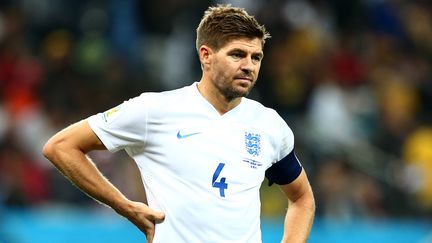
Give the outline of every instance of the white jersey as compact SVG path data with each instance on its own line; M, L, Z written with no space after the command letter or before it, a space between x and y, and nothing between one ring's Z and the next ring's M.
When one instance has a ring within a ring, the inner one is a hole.
M164 222L157 225L153 243L166 243L239 242L256 243L261 242L260 219L260 202L259 189L264 177L266 169L283 158L293 150L294 142L293 132L275 111L247 98L242 98L240 104L225 114L221 116L212 105L199 93L196 82L195 84L180 89L158 93L144 93L106 112L91 116L88 120L91 127L110 152L124 149L135 160L140 170L150 207L164 212L166 216Z

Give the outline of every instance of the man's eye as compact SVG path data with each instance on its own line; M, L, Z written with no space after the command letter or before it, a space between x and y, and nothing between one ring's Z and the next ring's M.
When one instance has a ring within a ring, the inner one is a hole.
M252 59L260 62L261 60L262 62L263 56L262 54L254 54L256 55L252 55Z
M253 60L257 62L260 62L262 58L257 56L251 58L253 59Z
M237 53L234 53L230 55L233 56L231 57L238 59L242 57L241 54Z

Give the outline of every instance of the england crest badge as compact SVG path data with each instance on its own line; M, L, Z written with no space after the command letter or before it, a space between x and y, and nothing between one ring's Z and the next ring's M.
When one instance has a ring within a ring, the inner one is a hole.
M261 150L261 136L262 135L248 132L245 132L245 145L247 152L253 156L258 156Z

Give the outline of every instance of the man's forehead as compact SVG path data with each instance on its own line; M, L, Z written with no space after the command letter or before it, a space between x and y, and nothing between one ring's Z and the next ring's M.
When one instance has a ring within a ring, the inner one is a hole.
M246 38L239 38L228 41L222 49L228 50L237 49L245 50L253 52L262 52L262 41L258 38L252 38L254 39Z

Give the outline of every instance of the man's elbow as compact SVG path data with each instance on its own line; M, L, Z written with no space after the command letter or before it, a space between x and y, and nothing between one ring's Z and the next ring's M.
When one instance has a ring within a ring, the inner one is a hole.
M55 146L53 142L51 140L53 139L51 139L47 141L43 147L42 152L43 156L49 160L53 157L55 149Z
M52 162L54 163L55 162L59 152L60 151L62 146L60 145L62 144L60 140L54 136L47 141L43 147L42 152L43 156Z

